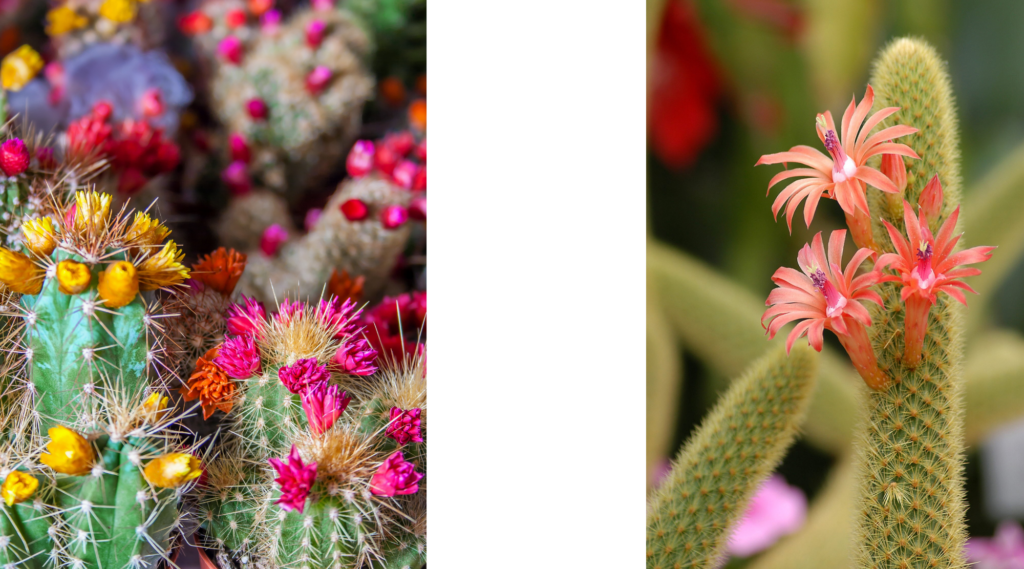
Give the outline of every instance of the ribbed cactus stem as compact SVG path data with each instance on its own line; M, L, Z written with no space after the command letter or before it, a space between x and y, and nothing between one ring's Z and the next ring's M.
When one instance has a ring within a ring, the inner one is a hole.
M807 346L796 346L788 357L783 349L775 350L758 360L741 378L737 379L690 439L677 458L670 476L653 495L650 503L647 530L647 567L651 569L694 568L713 567L722 556L729 530L742 515L746 505L764 479L772 472L793 440L805 416L817 376L817 355Z
M860 495L856 561L859 568L881 569L962 567L966 532L964 527L962 384L962 322L958 303L941 293L927 317L919 363L905 359L905 344L917 338L916 322L905 332L905 319L920 319L921 307L903 302L898 282L879 286L884 308L874 310L872 333L880 367L892 378L891 386L869 394L867 416L859 447ZM926 183L937 173L944 188L949 184L940 218L944 220L960 201L956 122L945 66L932 48L920 41L903 39L891 43L879 57L871 83L876 90L876 109L895 105L903 108L891 120L920 129L906 141L922 158L908 161L908 184L905 196L877 213L903 231L902 200L916 204ZM894 250L880 222L875 220L875 235L884 252Z

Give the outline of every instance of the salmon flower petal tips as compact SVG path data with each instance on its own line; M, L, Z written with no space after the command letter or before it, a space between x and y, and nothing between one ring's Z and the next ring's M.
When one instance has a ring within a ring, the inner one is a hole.
M4 57L0 65L0 83L4 89L17 92L30 82L45 66L40 54L28 45L22 45L18 49Z
M224 295L230 295L234 290L245 269L248 256L235 250L222 247L211 253L201 258L199 262L193 265L191 277L201 282Z
M143 470L143 477L151 484L157 487L171 489L176 488L189 481L199 477L203 472L199 460L190 454L176 453L171 453L150 461Z
M0 247L0 281L13 291L20 294L34 295L39 293L42 288L45 275L45 270L37 265L26 255Z
M190 270L181 264L185 254L179 251L174 241L168 241L160 252L145 259L138 267L139 275L139 290L147 291L180 284L189 278Z
M59 286L58 288L61 293L69 295L74 295L79 294L88 288L91 282L91 272L89 266L72 260L63 260L57 264L56 274Z
M58 426L49 429L48 434L51 440L46 446L47 452L40 455L40 462L58 472L69 475L80 476L91 472L95 458L95 454L91 445L86 439L79 434L63 426Z
M815 350L821 351L823 344L823 331L828 328L837 335L857 369L870 387L881 390L888 382L888 377L877 368L877 361L866 330L872 323L869 313L862 303L867 300L882 306L882 298L870 288L884 278L877 267L865 274L856 276L858 268L875 253L869 249L861 248L854 255L844 271L841 266L846 230L832 231L828 244L828 256L820 232L816 234L811 245L805 245L798 255L799 271L789 268L779 268L771 279L779 286L770 293L765 305L771 306L762 317L762 324L771 339L787 323L799 321L787 338L787 353L798 338L806 335L809 343Z
M897 252L881 255L877 265L891 269L897 274L883 280L902 282L901 298L906 304L903 364L912 367L920 362L930 308L937 300L937 292L943 292L966 306L965 291L975 293L973 289L960 279L964 277L980 275L981 271L975 268L957 268L989 260L995 247L981 246L953 253L961 235L953 235L959 215L959 206L945 221L934 236L929 226L938 222L943 199L941 185L936 175L928 184L919 199L919 216L915 214L911 205L904 201L904 217L906 237L887 221L882 220Z
M56 247L56 241L55 228L52 219L48 217L40 217L26 222L21 226L25 244L30 251L40 256L49 256Z
M280 485L281 496L275 503L280 505L285 510L303 512L305 503L315 481L317 472L317 463L304 464L296 448L293 444L288 459L269 459L269 463L278 472L278 477L275 481Z
M214 348L198 359L195 371L184 386L180 390L185 401L191 401L198 398L203 412L204 420L209 419L217 409L229 414L233 407L233 399L236 388L235 382L231 380L224 370L217 365L214 361L218 354L218 348Z
M9 508L18 503L24 502L34 494L39 485L39 481L35 477L23 472L15 470L9 473L2 485L0 485L0 496Z
M109 308L118 308L131 303L139 292L139 279L136 269L130 262L120 261L111 264L102 272L98 276L98 296L105 301L105 306Z
M786 205L787 223L792 231L792 219L799 204L805 200L804 211L805 222L809 228L821 196L837 200L849 218L859 213L866 218L868 211L865 184L886 192L895 193L899 188L877 169L865 165L871 156L888 154L919 158L909 146L887 141L917 132L916 128L900 125L884 128L869 136L870 132L886 118L899 111L898 107L885 108L865 120L875 98L870 84L860 105L853 99L843 115L842 129L838 134L830 112L818 115L816 130L829 155L809 146L796 146L785 152L761 156L755 165L798 163L809 167L782 171L771 179L769 188L785 180L799 178L784 189L775 200L772 209L776 217L781 209ZM861 243L856 230L852 228L856 242Z

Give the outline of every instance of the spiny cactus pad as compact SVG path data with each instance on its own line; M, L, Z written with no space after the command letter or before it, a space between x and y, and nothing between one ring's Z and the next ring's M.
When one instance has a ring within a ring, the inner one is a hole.
M722 556L729 530L739 518L759 485L774 469L793 440L805 416L817 374L817 356L809 347L797 346L788 357L781 348L761 358L740 378L736 380L681 451L668 478L651 498L647 531L647 565L648 569L694 568L713 567Z

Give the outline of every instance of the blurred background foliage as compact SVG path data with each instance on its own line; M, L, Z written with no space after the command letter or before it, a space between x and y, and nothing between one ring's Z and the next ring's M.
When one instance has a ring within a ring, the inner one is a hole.
M814 135L814 115L827 109L840 116L853 95L862 97L874 54L893 37L920 36L935 46L949 63L961 129L965 205L979 186L1003 183L1024 186L1024 155L1024 65L1023 2L1008 0L953 1L949 0L648 0L648 233L656 239L709 264L759 298L765 298L773 285L769 277L780 266L793 266L798 249L817 232L845 226L838 203L824 199L809 230L797 216L790 236L784 221L775 222L769 208L777 192L766 198L767 182L779 169L752 167L761 154L781 151L799 143L820 146ZM656 295L648 285L648 350L649 435L648 448L670 448L673 455L728 382L673 340ZM973 334L983 328L1006 328L1024 333L1024 260L1016 249L996 251L1010 254L1000 287L983 302L969 298ZM800 442L790 452L779 470L790 483L801 488L813 499L837 457ZM996 523L984 513L977 448L971 447L967 467L970 534L991 535ZM666 341L678 352L678 357L665 357ZM976 246L968 219L965 241ZM1024 232L1024 218L1016 222Z

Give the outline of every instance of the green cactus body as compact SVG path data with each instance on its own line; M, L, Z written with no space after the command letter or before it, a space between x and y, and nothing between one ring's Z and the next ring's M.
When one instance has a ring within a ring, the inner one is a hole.
M713 567L722 556L728 533L761 483L773 470L793 440L806 413L816 382L817 357L809 347L796 346L788 357L782 349L775 350L760 359L740 378L733 383L680 453L669 477L653 495L650 503L647 530L647 565L648 569L694 568Z
M959 305L943 293L931 308L920 364L913 368L904 365L903 319L906 312L898 283L884 283L878 287L885 307L874 310L871 333L879 366L893 381L886 389L869 393L865 426L860 437L859 464L861 478L856 562L862 568L962 567L965 536L962 476L963 439L961 362L962 358L962 317ZM877 93L875 107L903 106L892 120L920 130L907 141L922 158L908 161L907 201L915 205L926 182L937 173L946 192L940 222L960 203L957 138L952 96L943 64L932 48L917 40L896 40L881 53L872 81ZM903 229L902 197L875 211L875 237L885 235L877 215ZM894 250L887 236L876 241L886 251Z
M426 490L423 486L411 495L383 497L370 493L370 480L386 459L397 450L421 472L425 469L425 443L408 442L402 446L385 435L392 407L425 410L425 384L420 361L397 371L381 371L369 378L357 378L334 372L331 383L343 385L353 399L329 429L319 434L310 428L298 394L290 393L280 379L280 369L301 360L312 360L326 366L340 345L353 339L319 317L313 307L308 305L286 320L276 315L255 334L263 373L245 380L228 417L231 433L224 437L209 470L208 483L198 501L209 545L238 562L271 563L274 567L291 568L358 569L372 566L421 568L426 562L422 528L408 526L409 520L420 521L425 514L413 511ZM288 460L293 446L307 465L317 462L316 479L301 511L286 509L277 503L281 496L277 472L267 460L273 458Z
M159 303L138 293L139 282L171 286L186 278L171 248L159 273L151 263L167 231L147 232L159 223L143 215L132 222L121 214L112 216L99 193L79 192L76 213L94 221L82 223L60 212L44 234L52 237L49 254L25 234L25 254L5 249L0 252L8 262L27 263L18 275L0 274L8 288L24 287L41 279L39 286L4 306L4 315L16 324L11 335L22 361L14 370L19 375L16 419L5 419L0 458L0 467L26 472L38 481L38 488L13 507L4 506L0 537L6 561L20 567L74 567L84 569L155 568L168 558L179 520L177 487L191 478L169 480L166 468L155 469L153 482L142 471L152 461L184 453L175 426L182 418L166 407L161 363L162 345L158 319L163 316ZM132 284L120 296L99 285L101 272L114 262L132 266ZM79 273L61 272L57 264L72 260ZM68 448L68 438L58 433L70 433L80 444ZM190 460L188 470L194 476L200 474Z

